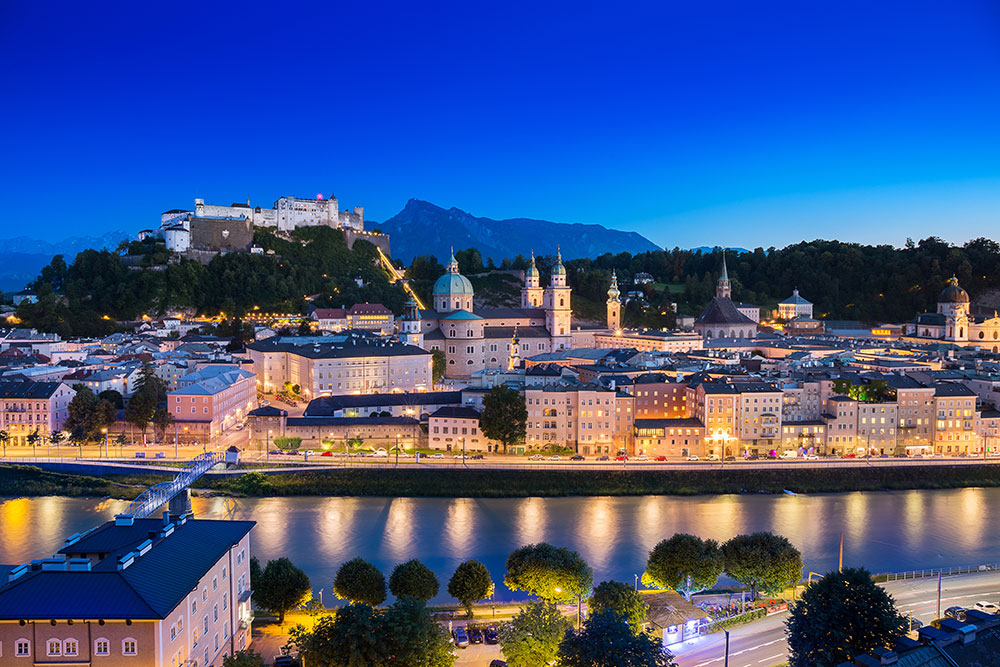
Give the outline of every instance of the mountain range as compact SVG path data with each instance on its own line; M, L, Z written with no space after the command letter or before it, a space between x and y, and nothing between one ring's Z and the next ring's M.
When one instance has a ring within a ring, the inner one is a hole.
M97 237L83 236L53 241L36 239L24 236L0 240L0 291L18 291L37 277L42 267L48 264L55 255L62 254L69 264L77 253L88 248L99 249L115 249L122 240L130 238L129 234L119 231L113 231Z
M526 256L533 250L538 255L553 255L558 245L565 259L600 256L605 253L629 252L634 253L657 250L658 246L640 234L610 229L596 224L562 223L524 218L498 220L474 216L457 208L445 209L420 199L410 199L401 212L382 223L372 225L391 235L392 255L408 264L416 255L431 254L444 262L453 246L455 250L474 247L479 250L484 258L491 257L497 262L521 254Z

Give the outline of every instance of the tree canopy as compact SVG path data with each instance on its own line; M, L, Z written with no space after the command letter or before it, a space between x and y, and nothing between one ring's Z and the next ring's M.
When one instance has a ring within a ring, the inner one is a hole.
M257 605L278 615L279 624L283 624L285 613L307 602L311 596L311 586L309 578L304 571L297 567L287 558L282 557L268 562L255 581L252 568L251 577L254 593L254 600Z
M439 583L433 572L425 565L418 560L412 559L396 566L391 573L389 580L389 591L398 598L409 597L426 602L438 594Z
M669 588L682 592L689 601L692 594L713 587L723 571L723 558L718 543L713 540L704 540L691 534L675 534L670 538L659 542L649 553L645 575L655 585L662 588Z
M759 591L771 595L778 594L787 587L800 581L803 565L800 552L790 542L787 538L768 532L759 532L754 534L737 535L722 545L721 549L726 573L735 580L751 587L753 599Z
M495 387L483 397L483 409L479 420L480 429L487 438L500 442L506 452L509 445L523 441L526 434L527 412L524 399L517 390L506 385L500 385Z
M471 605L480 600L491 598L494 592L494 584L488 569L483 563L475 560L466 560L458 566L448 584L448 593L459 601L466 609L467 613L471 618L472 612Z
M63 427L69 431L72 439L80 443L100 441L104 436L102 429L107 429L114 423L116 412L113 406L109 401L101 399L94 395L92 390L84 385L80 385L73 387L76 391L67 408L67 418Z
M628 623L634 633L640 633L647 618L649 606L633 586L617 581L603 581L595 588L588 602L588 610L592 615L608 612L618 615Z
M519 613L514 616L511 622L501 627L499 641L504 656L511 667L548 667L556 657L560 643L572 625L553 603L542 601L533 601L525 605Z
M558 648L559 667L674 667L672 656L665 648L661 639L650 633L644 632L636 633L624 616L606 610L590 614L579 633L571 631L565 635Z
M335 575L333 590L337 597L356 603L365 603L375 607L386 600L386 583L383 575L375 565L359 557L342 564Z
M869 572L863 568L847 568L842 571L829 573L808 587L801 599L791 608L786 627L791 667L833 667L881 646L889 647L895 639L903 635L905 630L905 618L897 611L892 597L880 586L874 583Z
M577 552L561 547L556 547L547 543L539 543L520 547L508 556L506 563L505 585L512 590L522 590L548 601L569 601L580 595L587 595L593 586L593 573L590 567Z

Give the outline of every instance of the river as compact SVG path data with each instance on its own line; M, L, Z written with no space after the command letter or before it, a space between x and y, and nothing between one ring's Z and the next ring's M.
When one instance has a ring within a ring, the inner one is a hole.
M307 572L316 590L325 589L324 602L330 604L332 579L340 563L359 555L376 563L387 576L395 564L416 556L436 572L443 586L436 602L450 601L445 590L448 577L460 561L474 557L488 565L497 584L497 601L520 598L501 584L506 555L519 545L544 541L578 550L594 569L595 583L611 578L631 583L642 571L649 548L678 531L723 541L738 533L768 530L785 535L802 551L806 569L822 573L837 567L840 532L844 531L844 565L863 565L876 572L1000 562L1000 488L773 496L757 495L488 499L298 497L254 499L193 498L195 517L254 519L258 524L252 535L253 552L262 562L285 555ZM66 537L109 519L126 504L108 500L44 497L0 500L0 564L14 564L51 555Z

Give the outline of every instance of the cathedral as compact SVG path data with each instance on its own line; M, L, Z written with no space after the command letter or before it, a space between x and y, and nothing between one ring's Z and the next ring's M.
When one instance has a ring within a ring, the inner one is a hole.
M722 269L720 277L717 284L716 295L708 304L694 324L695 331L706 341L721 338L755 338L757 333L757 323L742 310L741 305L734 304L731 298L731 286L726 265L725 254L723 254ZM756 309L756 306L747 306L751 309Z
M474 308L474 292L471 282L459 272L458 262L452 254L445 273L434 284L432 295L432 309L419 309L417 303L411 299L407 304L399 325L400 338L405 342L429 350L441 350L446 354L446 377L464 379L483 369L508 369L523 357L572 348L570 289L560 253L557 253L557 262L553 268L549 286L544 288L532 253L530 267L526 270L519 308Z
M970 312L970 299L968 293L959 286L957 277L952 276L938 298L937 311L933 313L922 313L906 325L907 335L928 339L941 340L964 345L977 345L994 352L1000 351L1000 318L995 311L992 317L977 319L973 318Z

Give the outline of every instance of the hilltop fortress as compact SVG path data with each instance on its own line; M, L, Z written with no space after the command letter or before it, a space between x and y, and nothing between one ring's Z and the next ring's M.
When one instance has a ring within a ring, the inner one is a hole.
M161 214L159 230L147 230L139 236L155 235L163 238L169 251L197 258L213 255L222 252L263 252L252 245L254 227L269 228L286 233L302 227L325 226L341 230L350 248L359 237L372 242L389 255L389 236L364 231L364 208L358 205L349 210L341 210L336 196L325 197L320 193L315 199L292 197L281 197L269 208L251 206L250 202L225 205L206 204L202 198L194 199L194 210L172 209Z

